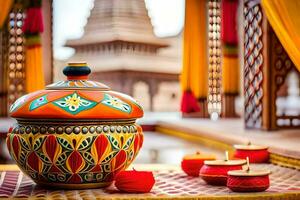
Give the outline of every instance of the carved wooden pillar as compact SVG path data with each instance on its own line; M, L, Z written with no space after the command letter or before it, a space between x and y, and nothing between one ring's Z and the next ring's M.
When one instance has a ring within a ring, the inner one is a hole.
M222 109L221 116L224 118L231 118L240 117L236 114L235 109L235 99L237 96L236 94L232 94L226 93L227 94L222 94Z
M8 55L7 57L8 42L7 35L9 34L5 26L1 31L0 29L0 117L7 116L7 109L8 111L7 104L7 63Z

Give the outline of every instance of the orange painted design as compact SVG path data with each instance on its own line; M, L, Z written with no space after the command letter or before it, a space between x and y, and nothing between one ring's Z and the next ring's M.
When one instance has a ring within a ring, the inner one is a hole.
M25 103L15 110L11 112L11 117L18 118L30 118L53 119L61 118L66 119L66 118L81 119L132 119L141 118L143 115L143 111L141 108L132 98L117 92L109 91L88 91L84 90L80 91L72 90L59 90L55 91L47 90L42 90L34 93L29 94L26 98ZM91 101L97 102L97 105L91 109L82 111L75 115L71 114L60 108L54 105L52 102L74 93L75 92L81 97ZM131 113L122 112L118 110L100 103L104 98L104 94L108 94L121 100L127 103L131 108ZM34 110L30 111L29 107L31 102L36 99L47 94L48 103Z
M15 118L36 119L93 119L97 120L134 119L141 118L143 115L143 110L133 98L127 95L109 90L109 88L97 82L87 81L87 76L79 70L80 71L75 72L80 74L77 76L68 76L68 81L60 81L51 85L46 87L46 89L34 92L20 98L13 104L10 110L11 117ZM38 100L42 97L43 100L43 104L38 104ZM73 70L77 70L76 66Z

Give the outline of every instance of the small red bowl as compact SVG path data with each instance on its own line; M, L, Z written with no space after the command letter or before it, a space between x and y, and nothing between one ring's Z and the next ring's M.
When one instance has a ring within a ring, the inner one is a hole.
M264 170L254 170L256 171L251 170L247 171L248 170L234 170L228 172L227 187L231 190L235 192L259 192L264 191L269 188L270 184L269 177L270 171Z
M200 170L203 165L205 160L215 160L215 156L214 155L204 154L197 152L198 153L194 154L184 156L184 157L181 163L181 167L184 172L188 175L191 176L198 177L199 175Z
M241 170L243 165L246 163L246 160L216 160L214 161L205 161L203 166L200 171L200 176L207 184L214 185L222 185L226 186L227 182L227 175L228 171L233 170Z
M246 159L248 156L251 163L265 163L269 161L269 156L268 147L264 146L261 146L249 144L247 145L234 145L234 147L236 150L234 154L234 157L240 159Z

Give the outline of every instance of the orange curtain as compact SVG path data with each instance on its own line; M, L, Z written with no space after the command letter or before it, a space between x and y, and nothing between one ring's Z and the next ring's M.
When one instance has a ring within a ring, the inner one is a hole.
M238 55L238 47L237 20L238 0L221 0L221 7L222 10L221 15L221 29L222 51L222 90L223 94L235 94L235 95L239 93L240 86L240 71Z
M296 66L299 72L300 70L300 0L262 0L261 3L263 10L264 10L268 20L275 32L281 43L285 49L291 59Z
M42 89L45 87L44 75L43 71L42 62L42 48L39 44L38 46L28 47L27 46L26 53L25 69L26 77L26 92L31 92Z
M25 65L26 89L27 93L33 92L37 90L43 89L45 87L45 83L42 62L42 50L40 34L43 30L43 20L41 6L42 0L36 0L34 1L30 1L26 10L26 17L22 29L25 34L26 38L26 43L25 41L26 49Z
M185 11L184 40L183 38L183 68L181 76L181 83L183 94L189 93L190 97L196 99L205 98L207 97L208 81L208 75L207 52L207 39L206 4L206 0L186 0ZM185 98L183 96L182 104L189 106L190 102L185 102Z
M13 5L13 0L0 0L0 29L2 28L5 21L11 9L12 3Z

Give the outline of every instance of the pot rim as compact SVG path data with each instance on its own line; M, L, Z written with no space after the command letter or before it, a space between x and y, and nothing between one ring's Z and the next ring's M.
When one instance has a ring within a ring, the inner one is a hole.
M271 171L269 170L230 170L232 171L228 171L228 175L232 176L241 177L252 177L257 176L257 177L261 176L265 176L271 174Z
M235 144L234 147L236 150L264 150L270 148L267 146L257 145L249 144L251 145L247 144L249 145L245 144L247 145L239 144Z
M14 118L16 119L18 123L27 124L42 124L40 123L47 124L67 124L65 123L72 124L79 124L77 123L86 124L97 124L101 123L116 124L129 124L136 123L136 119L76 119L64 118L50 119L32 118Z

